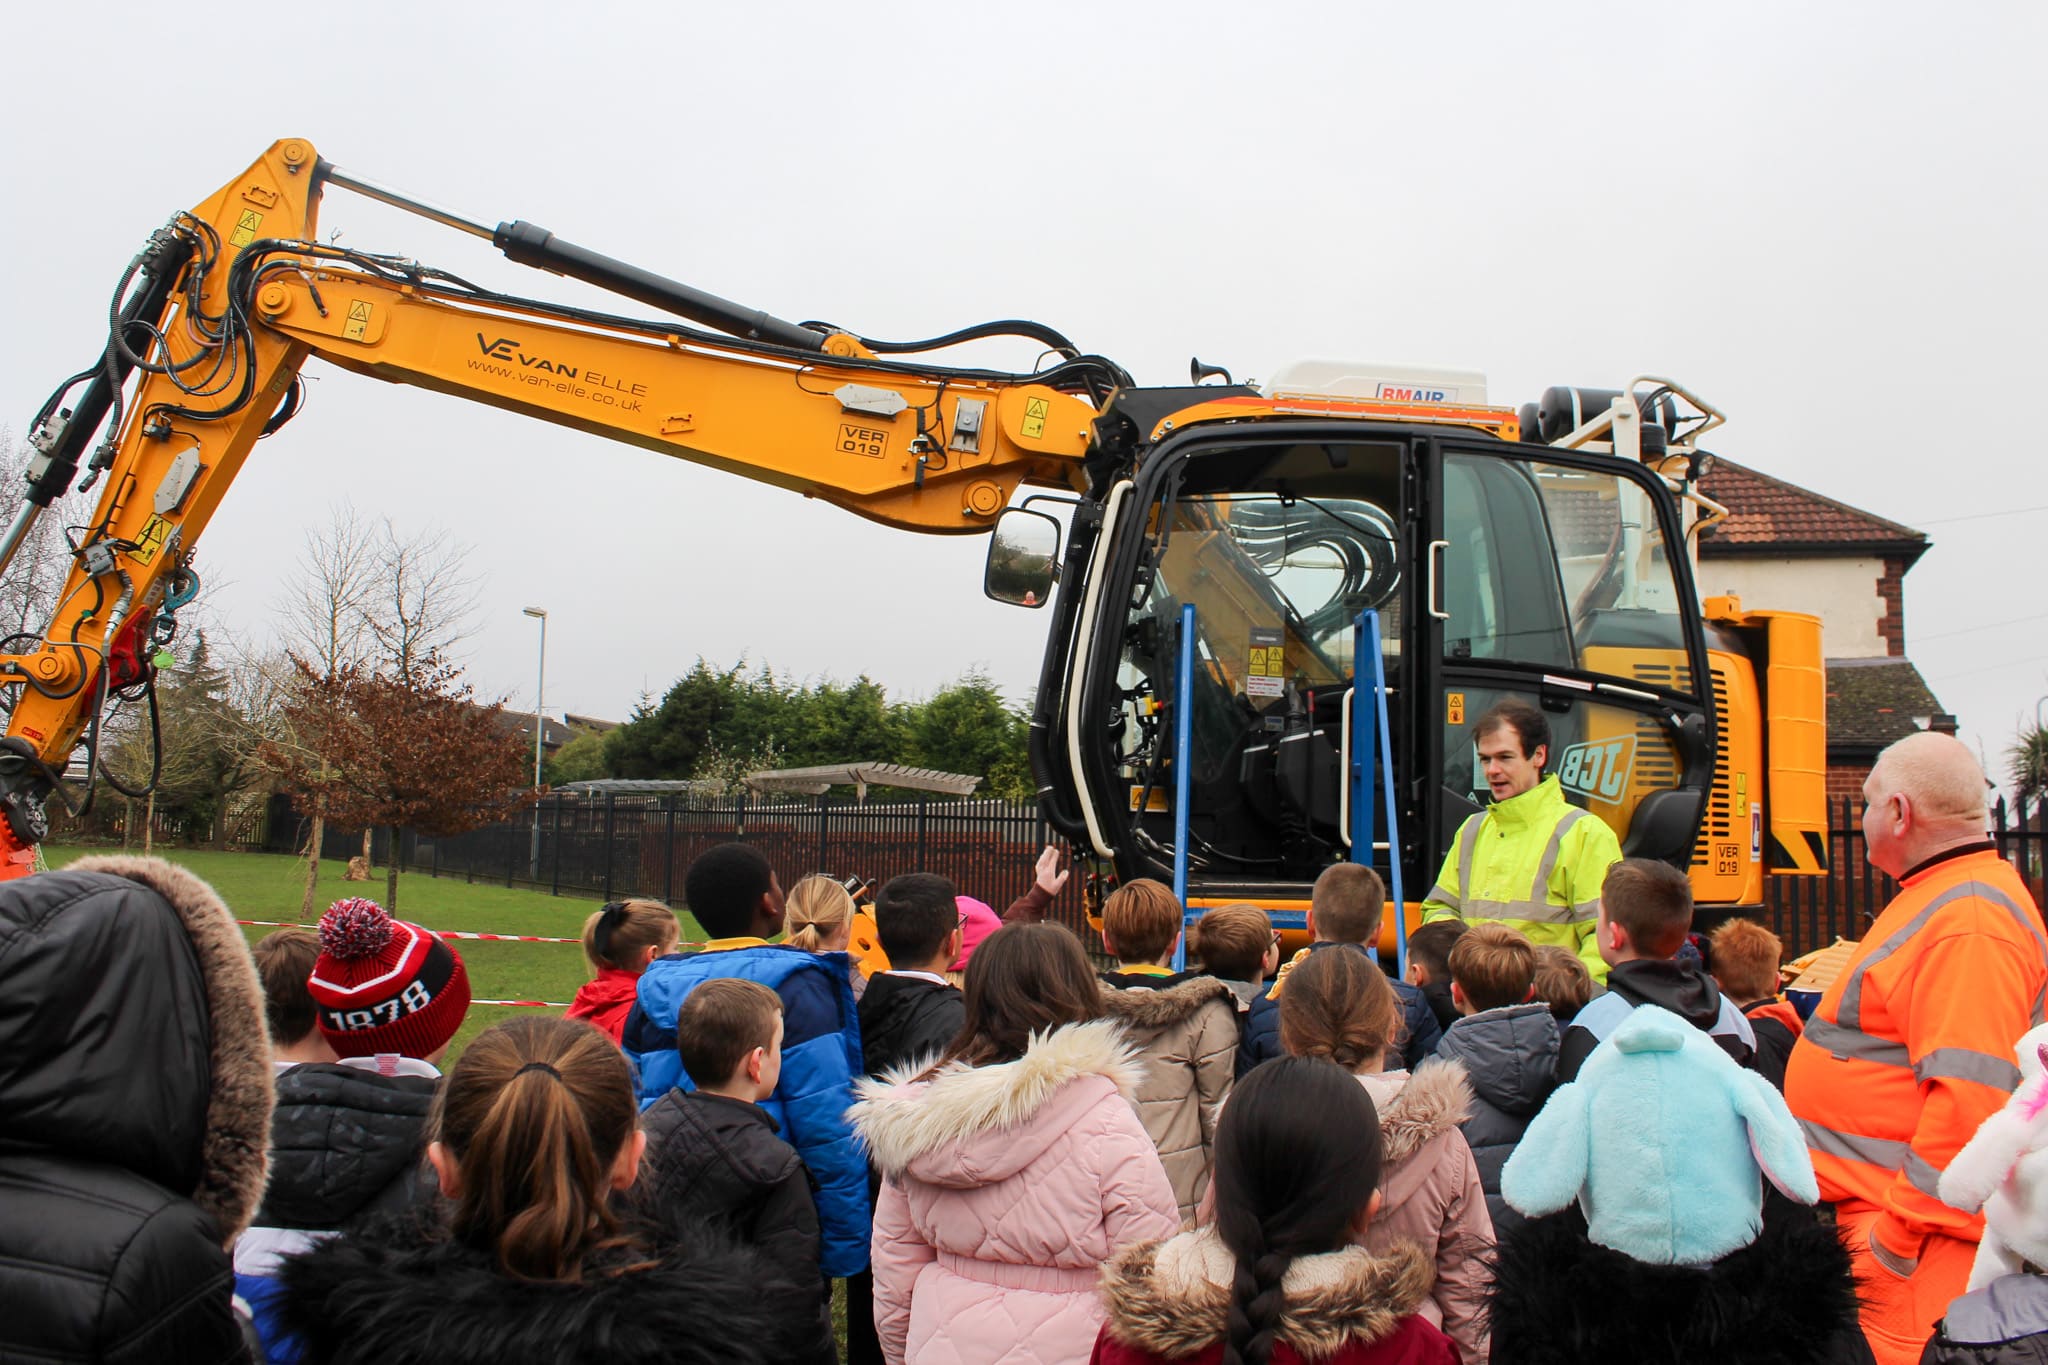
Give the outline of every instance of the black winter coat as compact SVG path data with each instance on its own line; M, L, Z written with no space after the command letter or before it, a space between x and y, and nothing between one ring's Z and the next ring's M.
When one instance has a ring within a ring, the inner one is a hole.
M1474 1156L1497 1238L1521 1224L1525 1217L1506 1203L1500 1193L1501 1171L1529 1124L1555 1088L1560 1032L1546 1004L1536 1002L1477 1013L1458 1019L1442 1037L1436 1056L1463 1064L1474 1095L1470 1118L1460 1127Z
M871 977L858 1005L864 1072L875 1077L888 1070L934 1059L956 1039L964 1021L964 997L959 989L918 978L881 973Z
M1527 1221L1497 1244L1493 1302L1491 1365L1868 1365L1873 1359L1858 1327L1856 1293L1848 1254L1832 1231L1804 1208L1785 1218L1767 1218L1757 1241L1704 1269L1649 1265L1589 1241L1583 1216L1575 1208Z
M263 1187L273 1084L260 987L240 928L212 890L190 873L153 858L90 858L69 868L0 884L0 1274L0 1359L211 1362L246 1359L247 1346L231 1307L231 1267L225 1246L247 1223Z
M500 1272L491 1253L447 1240L422 1218L369 1225L283 1263L282 1319L304 1342L307 1365L705 1365L764 1365L805 1358L783 1306L759 1291L775 1269L757 1250L732 1245L700 1225L677 1239L653 1235L652 1251L623 1248L598 1254L577 1284L541 1284L516 1280Z
M1742 1011L1757 1038L1753 1067L1782 1092L1792 1050L1797 1040L1800 1022L1794 1010L1787 1002L1775 997L1743 1006Z
M2001 1277L1982 1288L1959 1297L1950 1306L1921 1356L1922 1365L2048 1365L2048 1278L2033 1274L2015 1274Z
M775 1121L761 1106L717 1095L672 1090L643 1115L648 1147L632 1194L644 1220L671 1239L681 1241L708 1224L762 1254L763 1274L749 1291L796 1323L808 1324L804 1343L789 1359L836 1361L830 1321L829 1287L820 1270L820 1228L810 1175L793 1147L778 1137Z
M292 1067L276 1077L277 1105L272 1127L272 1175L254 1223L259 1226L315 1230L342 1230L368 1219L400 1212L421 1198L422 1178L428 1193L434 1188L430 1170L422 1164L426 1121L440 1083L431 1077L383 1076L356 1066L314 1063Z

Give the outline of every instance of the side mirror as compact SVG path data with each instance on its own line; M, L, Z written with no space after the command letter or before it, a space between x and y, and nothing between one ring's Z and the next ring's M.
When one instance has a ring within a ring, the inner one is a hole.
M984 574L984 594L994 600L1029 607L1042 607L1048 601L1057 573L1061 534L1059 522L1051 515L1022 508L1009 508L1001 514L993 531Z

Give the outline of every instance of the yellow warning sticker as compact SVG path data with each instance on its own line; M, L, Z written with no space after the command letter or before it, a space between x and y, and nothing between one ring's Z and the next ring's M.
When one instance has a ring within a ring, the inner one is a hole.
M161 515L153 515L136 538L136 547L132 553L134 560L145 565L151 563L167 538L170 528Z
M1448 692L1446 696L1446 724L1454 726L1465 724L1465 694L1461 692Z
M373 304L364 300L350 301L347 319L342 335L347 339L364 340L373 311Z
M1021 429L1022 436L1030 440L1044 437L1047 420L1050 414L1050 404L1048 399L1041 397L1031 397L1026 399L1025 414Z
M1263 699L1282 697L1285 692L1284 636L1281 629L1274 627L1252 627L1249 632L1249 643L1245 693L1248 698Z
M252 210L243 210L239 215L238 221L229 238L230 246L238 249L247 245L256 238L263 222L263 214Z

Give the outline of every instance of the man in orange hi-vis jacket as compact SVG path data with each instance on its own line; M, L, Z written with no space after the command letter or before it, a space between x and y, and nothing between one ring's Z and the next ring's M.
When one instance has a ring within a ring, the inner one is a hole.
M1936 1195L1937 1176L1984 1119L2002 1106L2019 1079L2012 1046L2042 1019L2048 988L2048 937L2026 885L1985 836L1985 778L1975 758L1952 736L1923 732L1888 747L1864 784L1864 828L1869 863L1899 880L1900 890L1858 945L1843 975L1827 989L1789 1061L1784 1095L1806 1134L1824 1199L1834 1202L1841 1234L1857 1265L1864 1331L1880 1365L1912 1365L1951 1299L1962 1293L1982 1229L1982 1217L1949 1208Z

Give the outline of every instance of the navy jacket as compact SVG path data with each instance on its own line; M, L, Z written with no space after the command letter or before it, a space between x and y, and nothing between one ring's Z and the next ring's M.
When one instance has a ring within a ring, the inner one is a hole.
M1386 1068L1412 1070L1434 1053L1443 1032L1422 989L1400 980L1389 981L1402 1007L1403 1027L1400 1043L1400 1067L1395 1067L1391 1055ZM1284 992L1284 977L1291 963L1284 967L1264 1003L1271 1007L1261 1020L1256 1003L1246 1021L1240 1048L1240 1074L1263 1061L1283 1055L1279 1034L1276 990ZM1309 951L1338 947L1364 952L1363 946L1320 941L1309 944Z
M845 1278L867 1267L871 1223L867 1163L845 1118L854 1080L863 1074L861 1038L846 955L764 944L660 958L641 976L635 1005L623 1026L622 1048L635 1066L643 1111L673 1089L693 1089L675 1048L676 1022L682 1000L702 981L720 978L752 979L776 991L784 1006L783 1070L775 1093L761 1105L803 1160L817 1186L818 1214L822 1232L821 1269L828 1278Z

